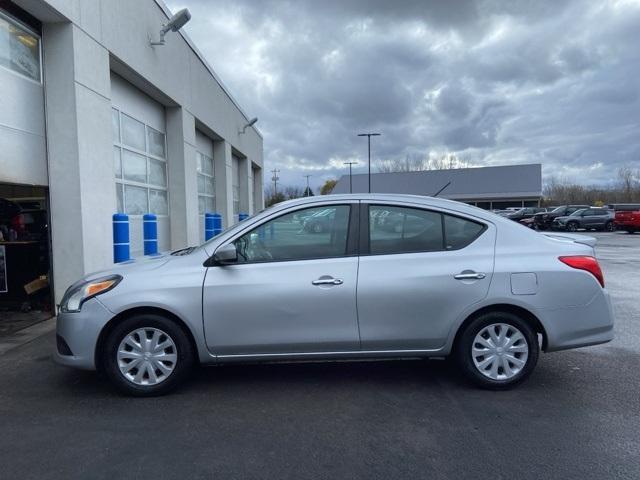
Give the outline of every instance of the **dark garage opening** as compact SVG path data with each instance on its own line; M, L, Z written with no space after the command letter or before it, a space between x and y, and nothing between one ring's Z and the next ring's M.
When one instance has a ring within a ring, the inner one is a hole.
M9 184L0 183L0 337L5 336L53 316L53 307L51 281L51 257L50 252L48 190L44 187Z

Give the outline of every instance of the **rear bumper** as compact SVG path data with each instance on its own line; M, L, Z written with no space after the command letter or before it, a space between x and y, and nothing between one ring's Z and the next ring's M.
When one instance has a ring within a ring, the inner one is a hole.
M88 370L95 370L95 351L97 340L102 329L114 315L96 299L92 298L83 305L80 312L70 313L60 313L57 317L56 331L57 335L57 349L53 356L56 362L63 365Z
M586 306L540 310L540 318L547 335L547 352L576 348L610 342L614 337L614 313L608 292L603 288Z

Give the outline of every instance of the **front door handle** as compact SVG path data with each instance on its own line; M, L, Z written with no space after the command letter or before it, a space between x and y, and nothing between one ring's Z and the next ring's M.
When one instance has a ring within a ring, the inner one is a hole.
M466 271L459 274L455 275L454 274L454 278L458 280L466 280L483 279L487 276L483 273L479 273L470 271Z
M314 285L339 285L343 284L343 280L335 278L328 276L323 276L311 282Z

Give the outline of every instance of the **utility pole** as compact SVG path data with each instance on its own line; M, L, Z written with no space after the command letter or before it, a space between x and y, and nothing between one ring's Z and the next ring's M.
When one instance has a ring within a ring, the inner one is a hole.
M278 174L281 171L279 170L274 168L274 170L270 171L273 173L272 180L274 183L274 199L278 198L277 197L277 183L279 179Z
M350 188L349 193L353 193L352 190L352 165L355 165L359 163L357 162L344 162L345 165L349 165L349 184Z
M302 176L306 178L306 188L304 197L305 196L309 196L310 189L309 188L309 177L313 176L309 174L308 175L304 175Z
M374 136L379 136L382 134L378 133L362 133L357 135L362 137L366 136L368 139L368 193L371 193L371 137Z

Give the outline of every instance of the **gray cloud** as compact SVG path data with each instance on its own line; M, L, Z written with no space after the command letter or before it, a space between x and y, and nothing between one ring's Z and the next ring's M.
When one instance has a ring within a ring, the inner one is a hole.
M312 173L314 186L345 172L343 161L358 160L366 168L366 141L356 136L359 131L378 130L384 135L373 140L375 160L454 152L474 165L542 162L544 175L560 175L585 183L605 183L615 178L615 169L622 164L640 165L640 48L640 3L636 0L589 2L577 0L519 0L393 1L384 0L323 1L181 0L168 2L171 9L188 6L194 15L186 30L246 110L260 118L259 126L264 135L266 169L279 168L284 183L302 184L302 174Z

